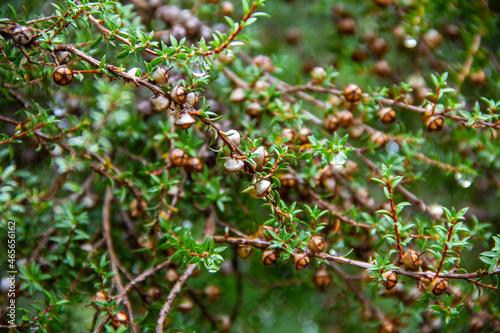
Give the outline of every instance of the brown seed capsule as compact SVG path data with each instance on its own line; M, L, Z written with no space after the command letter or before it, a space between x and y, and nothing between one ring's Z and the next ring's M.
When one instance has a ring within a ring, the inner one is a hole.
M249 257L253 254L253 251L251 246L243 245L238 245L237 248L237 252L240 258L245 259Z
M267 72L272 72L275 70L274 69L271 58L267 56L263 55L256 56L253 60L254 65L261 69L262 69Z
M257 117L261 115L261 112L262 108L259 103L253 102L255 103L250 103L245 109L245 113L251 117Z
M313 252L323 252L325 248L325 244L323 239L321 236L317 235L313 235L310 240L308 246L309 249Z
M294 188L297 184L297 180L295 176L292 174L286 174L280 177L281 187L286 190Z
M127 314L123 312L118 312L118 313L111 316L112 323L111 321L111 323L113 327L115 330L122 326L128 326L129 324L129 320Z
M183 150L179 148L175 148L170 154L170 159L173 165L177 167L183 167L186 163L188 159L188 157L187 153Z
M186 130L190 128L195 122L195 119L187 112L181 111L183 112L180 112L175 122L175 124L178 128L182 130Z
M319 288L324 288L328 286L331 283L332 279L325 268L320 268L313 276L313 281L315 285Z
M296 132L293 129L289 128L283 128L282 133L282 137L285 138L289 139L289 142L293 142L294 141L296 136Z
M422 261L421 259L416 251L412 249L408 249L405 253L402 259L403 262L406 267L413 269L417 268L422 265Z
M390 65L387 61L384 60L378 61L374 64L374 73L381 77L388 77L391 75L392 71L392 69Z
M338 125L341 127L346 128L351 126L353 122L354 118L352 113L346 110L343 110L336 114L336 118L338 119Z
M256 164L256 170L260 172L268 161L269 161L269 154L267 150L262 146L258 147L253 153L258 155L252 159Z
M304 253L295 253L293 256L294 263L297 270L302 270L307 267L308 267L309 263L309 257L307 253L303 252Z
M158 300L161 296L161 291L159 287L153 286L147 291L148 297L152 300Z
M395 110L391 108L381 108L378 114L380 119L381 119L382 123L387 124L394 122L396 120L397 114Z
M158 84L166 84L168 81L169 76L168 72L165 68L161 67L158 67L152 74L152 76L151 76L154 82L155 82Z
M267 249L262 252L262 260L264 265L267 266L273 265L277 262L278 258L278 254L276 250L274 249Z
M272 227L266 225L262 225L260 226L259 227L258 236L259 238L268 240L272 239L272 238L271 234L266 231L274 231Z
M472 83L476 85L483 85L485 82L487 78L486 73L482 70L479 71L470 73L469 78Z
M338 31L343 34L349 35L353 35L356 31L356 22L351 18L345 18L340 21L338 25Z
M31 41L32 37L31 30L28 28L24 26L19 26L14 29L12 33L12 36L15 42L19 44L25 45L29 43Z
M444 126L444 118L440 116L433 116L429 117L426 123L427 129L431 132L436 132L441 130Z
M94 303L95 302L100 302L102 303L106 301L107 299L105 294L101 291L97 291L95 295L92 298L92 306L98 311L102 311L103 309L102 307Z
M272 188L271 186L271 182L267 180L260 180L254 184L255 192L255 196L258 198L262 198L266 196L270 193Z
M308 137L313 134L312 133L311 129L308 127L302 127L299 132L299 140L301 144L305 144L309 143L309 139Z
M214 302L218 300L220 296L220 288L217 286L213 285L209 285L204 289L204 293L209 301L212 302Z
M448 280L443 279L439 278L435 278L431 283L430 290L431 288L432 293L438 296L441 295L446 292L449 286L449 284Z
M396 331L396 325L390 321L385 321L379 329L379 333L395 333Z
M239 132L235 130L230 130L225 133L224 133L229 140L230 141L236 146L239 146L241 143L241 136Z
M72 81L73 77L73 73L71 69L69 67L65 66L59 66L54 70L53 75L53 81L57 84L63 86L68 84Z
M375 0L375 2L378 6L383 7L387 7L392 4L392 0Z
M395 271L387 271L382 274L382 275L384 279L381 283L387 290L390 290L397 286L398 280L397 275Z
M347 101L352 103L353 102L357 102L361 99L362 95L362 91L361 89L358 85L354 84L349 84L345 87L344 92L344 96Z
M200 173L203 169L203 164L201 160L199 158L195 157L189 157L184 166L185 171L189 173Z
M234 5L229 1L223 1L221 5L222 8L221 9L223 15L226 16L230 16L233 14L234 10Z
M239 159L232 158L228 158L224 164L224 166L225 170L231 173L235 173L240 171L243 169L244 165L244 164L243 160Z
M351 55L351 59L356 62L363 62L368 56L367 52L363 49L356 49Z
M388 140L388 136L383 132L379 131L375 131L370 135L370 139L372 143L379 147L380 147L386 144Z
M325 119L323 123L324 127L329 133L333 134L337 129L339 125L339 122L336 116L334 115L328 115Z
M198 102L198 98L195 92L191 92L186 95L186 99L185 103L186 103L194 107L196 106Z
M178 280L180 276L176 269L174 268L169 268L166 273L165 278L170 282L174 282Z
M459 27L453 24L449 23L450 24L446 24L443 29L445 34L449 37L453 39L460 37L461 33Z
M435 29L431 29L423 35L423 39L430 49L434 49L438 47L443 42L443 38L441 34Z
M387 53L389 49L389 46L386 40L380 37L376 38L371 42L370 47L372 51L375 55L380 57Z
M186 101L187 92L184 86L180 85L176 85L172 90L170 95L173 101L179 104L184 104Z

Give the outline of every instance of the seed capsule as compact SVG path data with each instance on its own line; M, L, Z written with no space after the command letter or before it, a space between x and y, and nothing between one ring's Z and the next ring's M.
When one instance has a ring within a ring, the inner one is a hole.
M362 91L361 89L358 85L354 84L349 84L345 87L344 92L344 96L346 100L352 103L357 102L361 99L362 95Z
M387 42L384 38L378 37L371 42L370 46L373 53L377 56L382 56L388 52L389 48L389 46Z
M383 77L385 78L390 76L392 72L392 69L390 65L387 61L383 60L379 61L377 61L374 65L374 71L378 76Z
M257 197L258 198L262 198L268 195L271 191L271 182L266 180L263 180L259 181L254 184L255 190L255 194Z
M342 110L344 111L339 112L336 116L338 120L338 125L344 128L350 127L352 125L354 118L352 113L346 110Z
M297 184L297 180L295 176L292 174L286 174L282 176L281 175L280 180L282 188L286 190L294 188Z
M229 140L236 146L238 147L241 143L241 136L239 132L235 130L229 130L228 132L224 133Z
M160 112L166 111L170 106L171 104L171 100L163 96L158 96L154 101L154 105L156 110Z
M184 104L186 101L187 92L184 86L180 85L176 85L172 90L170 95L173 101L179 104Z
M260 56L255 57L253 61L254 65L261 69L262 69L267 72L273 72L274 70L274 66L273 66L271 58L267 56L262 55L258 55Z
M214 285L210 285L205 288L204 293L209 301L212 302L214 302L218 300L220 296L220 288Z
M262 259L263 263L265 266L269 266L274 264L276 263L278 259L278 255L276 250L267 249L262 252Z
M254 154L258 154L258 156L254 157L253 160L256 164L256 171L262 171L262 170L265 165L269 160L269 155L266 149L262 146L261 146L255 150L254 153Z
M198 98L196 94L193 92L191 92L187 94L185 103L186 103L194 107L196 106L198 102Z
M379 131L376 131L371 134L370 139L375 145L379 147L384 145L386 144L388 140L388 136L383 132Z
M190 299L186 298L184 298L180 304L179 303L178 308L181 312L186 313L190 311L194 308L194 304Z
M161 296L161 291L159 287L153 286L147 292L148 297L152 300L158 300Z
M245 91L241 88L237 88L232 91L229 98L232 103L239 104L243 102L246 98ZM260 108L260 105L259 106Z
M112 321L112 326L113 326L115 330L122 326L128 326L129 324L129 320L127 314L123 312L119 312L116 314L112 315L111 319Z
M299 132L299 140L301 144L305 144L309 143L309 139L308 137L313 134L312 133L311 129L308 127L302 127Z
M274 231L272 227L266 225L263 225L259 226L258 236L259 238L268 240L272 239L272 236L267 232L265 231Z
M408 249L405 253L402 259L404 265L408 267L409 268L414 269L420 266L422 263L421 259L416 251L412 249Z
M382 108L379 112L379 117L384 124L388 124L395 121L397 116L396 112L394 109L390 108Z
M12 35L13 38L16 43L24 45L28 44L31 40L32 39L32 35L30 29L24 26L19 26L14 29Z
M387 290L390 290L397 286L398 280L396 272L392 271L387 271L382 274L382 275L384 279L381 283Z
M237 252L240 258L245 259L249 257L253 254L253 251L251 246L243 245L238 245L237 248Z
M356 30L356 22L351 18L345 18L340 21L338 25L338 29L340 33L350 35L354 34Z
M325 128L329 133L333 134L337 129L339 125L339 121L337 117L334 115L328 115L330 116L326 117L323 124Z
M59 66L54 70L53 75L53 81L57 84L63 86L68 84L72 81L73 77L73 73L71 69L69 67L65 66Z
M426 126L427 124L427 129L431 132L436 132L441 130L444 126L444 118L440 116L431 116L427 121Z
M309 256L305 252L303 253L297 253L293 255L293 258L296 270L302 270L307 267L308 267L309 263Z
M224 167L228 172L233 173L239 172L244 166L244 162L241 160L240 159L228 158L224 164Z
M325 268L320 268L313 276L313 281L316 286L320 288L324 288L328 286L331 283L332 279Z
M103 309L102 307L94 303L95 302L100 302L102 303L106 301L106 295L101 291L97 291L95 295L92 298L92 306L98 311L102 311Z
M386 7L392 4L392 0L375 0L375 2L378 6L382 7Z
M431 288L430 286L432 293L433 293L438 296L441 295L446 292L449 286L449 284L448 280L443 279L439 278L435 278L431 283Z
M167 70L166 69L162 67L158 67L152 74L152 79L158 84L164 84L168 82L169 75Z
M178 280L180 276L176 269L172 268L169 268L166 273L165 278L170 282L174 282Z
M189 173L200 173L203 169L203 164L201 160L199 158L195 157L189 157L184 166L185 171Z
M59 51L57 52L56 53L56 60L57 60L60 65L61 63L61 65L69 62L71 58L71 53L67 51Z
M177 167L183 167L186 163L188 159L188 156L184 150L177 148L173 150L172 151L170 155L170 159L173 165Z
M190 128L195 122L195 120L189 113L185 112L181 112L175 122L175 124L179 129L186 130Z
M262 108L259 103L253 102L255 103L250 103L245 109L245 113L251 117L257 117L262 114L261 113Z
M396 331L396 325L390 321L385 321L379 329L379 333L395 333Z
M324 82L327 76L327 73L325 69L321 67L314 67L311 72L312 82L314 84L320 84Z
M323 239L321 236L317 235L313 235L310 240L308 246L309 249L313 252L323 252L325 248L325 244Z

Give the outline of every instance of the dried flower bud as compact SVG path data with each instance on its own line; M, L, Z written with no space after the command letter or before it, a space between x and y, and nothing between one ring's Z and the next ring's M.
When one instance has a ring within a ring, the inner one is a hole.
M188 155L187 154L184 150L177 148L176 147L170 154L170 159L173 165L177 167L183 167L186 163L188 159Z
M444 118L440 116L433 116L429 117L426 123L427 129L431 132L436 132L441 130L444 126Z
M247 245L238 245L237 248L237 252L240 258L245 259L251 256L253 253L252 247Z
M317 235L313 235L310 240L308 246L309 249L313 252L323 252L325 248L325 244L323 239L321 236Z
M362 95L362 91L360 87L355 84L349 84L345 87L344 92L344 96L347 101L352 103L353 102L357 102L361 99Z
M390 108L382 108L379 112L378 114L380 119L381 119L382 123L387 124L395 121L397 116L396 112L394 109Z
M406 267L413 269L417 268L422 265L422 261L421 259L416 251L412 249L408 249L405 253L402 259L403 262Z
M435 278L431 283L430 290L431 288L432 293L438 296L443 294L447 292L449 285L449 284L448 280L439 278Z
M218 300L220 296L220 288L214 285L209 285L204 289L204 293L209 301L212 302L214 302Z
M382 274L382 275L384 279L381 283L387 290L390 290L397 286L398 280L397 275L395 271L387 271Z
M172 90L170 95L173 101L179 104L184 104L184 103L186 100L187 92L184 86L180 85L176 85Z
M187 112L181 111L183 112L180 112L175 122L175 124L178 128L182 130L186 130L190 128L195 122L195 119Z
M309 263L309 257L307 253L303 252L304 253L295 253L293 256L294 263L297 270L302 270L307 267L308 267Z
M331 283L332 279L325 267L321 267L313 276L313 281L316 286L320 288L324 288L328 286Z
M228 172L233 173L239 172L244 166L244 162L240 159L230 158L228 158L224 164L224 167Z
M274 249L267 249L262 252L262 260L264 265L266 266L275 265L278 259L278 254L276 250Z
M127 314L123 312L118 312L118 313L111 316L111 323L112 325L115 330L122 326L128 326L129 324L129 320Z

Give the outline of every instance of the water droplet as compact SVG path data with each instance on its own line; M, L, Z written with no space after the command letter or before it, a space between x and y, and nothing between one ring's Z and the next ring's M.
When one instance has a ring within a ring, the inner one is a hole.
M458 173L455 173L454 177L457 182L457 184L463 188L467 188L471 186L474 178L470 175L465 175L465 176L460 173L456 172Z
M414 48L417 44L417 40L414 38L410 36L407 36L404 42L405 47L410 48Z
M336 251L333 249L332 248L329 252L329 254L333 256L337 256L338 255L337 251Z
M189 66L191 71L194 76L199 77L206 75L209 68L205 60L199 58L195 58L197 59L192 60Z
M186 220L186 221L183 222L183 227L187 229L191 229L192 228L192 224L191 222Z
M346 155L342 152L340 152L335 155L334 156L330 162L330 164L335 165L342 165L346 163L347 159Z
M398 152L399 150L399 146L396 142L392 141L390 142L388 142L385 147L386 151L390 154L394 154Z
M215 269L208 269L206 270L210 273L215 273L218 271Z
M460 181L458 180L462 179L462 174L460 173L455 173L454 176L455 180Z

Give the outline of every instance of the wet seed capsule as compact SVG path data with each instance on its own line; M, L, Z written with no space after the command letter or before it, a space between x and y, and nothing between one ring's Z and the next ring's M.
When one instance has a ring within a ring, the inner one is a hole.
M73 77L73 73L71 69L69 67L65 66L59 66L54 70L53 75L53 81L57 84L63 86L68 84L72 81Z

